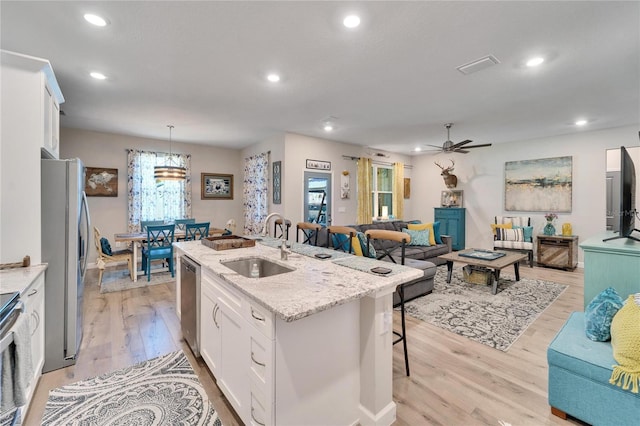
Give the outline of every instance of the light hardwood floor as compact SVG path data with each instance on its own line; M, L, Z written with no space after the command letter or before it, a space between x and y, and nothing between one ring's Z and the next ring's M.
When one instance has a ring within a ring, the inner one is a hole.
M498 425L503 422L513 425L569 425L582 423L572 419L565 421L551 414L547 401L547 373L546 348L571 312L583 309L583 270L568 272L543 268L521 266L521 277L560 282L570 287L551 305L540 316L505 353L407 316L407 324L411 377L405 377L402 345L394 346L393 395L397 405L397 425ZM196 360L182 339L179 322L174 309L174 284L165 284L100 295L97 286L97 273L93 269L89 273L85 291L84 337L76 365L44 374L40 380L25 425L40 425L49 390L181 349L186 353L225 426L241 424L201 359ZM400 320L396 313L395 321L397 326Z

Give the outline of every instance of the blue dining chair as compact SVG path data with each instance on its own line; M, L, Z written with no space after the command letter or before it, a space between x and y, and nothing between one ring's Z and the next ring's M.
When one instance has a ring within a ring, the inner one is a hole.
M189 223L185 225L185 241L195 240L199 240L208 236L209 232L210 222L204 222L202 223L197 223L189 224Z
M147 226L147 239L144 244L142 252L142 267L145 271L148 281L150 281L151 263L152 260L162 260L167 262L172 276L175 277L173 258L173 245L175 229L175 225Z
M142 232L146 232L147 225L148 226L155 226L164 225L164 221L162 220L141 220L140 223L140 231Z
M177 230L185 230L185 225L188 224L192 224L196 223L196 219L194 218L188 218L186 219L175 219L174 222Z

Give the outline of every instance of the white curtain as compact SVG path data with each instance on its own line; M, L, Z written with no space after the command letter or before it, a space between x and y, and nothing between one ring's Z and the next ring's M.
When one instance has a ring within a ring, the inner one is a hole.
M269 153L262 153L245 159L243 194L244 220L244 235L254 235L260 233L262 229L262 225L268 213L268 175Z
M128 232L140 232L140 220L160 220L169 221L177 219L191 217L191 154L171 154L127 149L128 167ZM154 177L154 166L170 165L186 167L186 179L181 181L156 181Z

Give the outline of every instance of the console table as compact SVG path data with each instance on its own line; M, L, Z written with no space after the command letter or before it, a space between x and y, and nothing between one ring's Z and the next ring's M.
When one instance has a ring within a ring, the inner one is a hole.
M591 300L603 290L610 286L616 290L624 300L631 294L640 292L640 242L636 242L630 239L621 239L602 242L604 238L615 236L613 232L603 232L602 234L591 237L580 245L584 252L584 306L586 307Z
M537 235L537 264L541 266L546 266L573 270L577 267L578 259L578 236L544 235Z

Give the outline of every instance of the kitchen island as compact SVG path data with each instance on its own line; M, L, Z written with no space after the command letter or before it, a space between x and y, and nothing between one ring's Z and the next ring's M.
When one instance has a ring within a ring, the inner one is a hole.
M352 256L326 249L293 243L287 260L281 260L277 240L266 238L254 247L216 251L198 241L175 243L179 263L185 254L201 266L199 309L200 326L199 339L200 352L223 392L245 424L389 425L395 420L395 404L392 399L392 294L397 285L421 278L423 273L416 269L360 257ZM233 271L221 263L248 257L265 259L293 270L266 278L248 278ZM392 271L383 276L368 272L373 266L384 266ZM323 261L313 256L319 252L329 253L333 257ZM176 292L179 299L180 289L178 283Z

